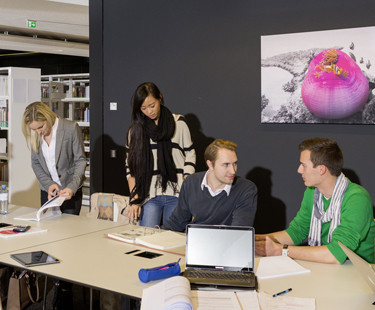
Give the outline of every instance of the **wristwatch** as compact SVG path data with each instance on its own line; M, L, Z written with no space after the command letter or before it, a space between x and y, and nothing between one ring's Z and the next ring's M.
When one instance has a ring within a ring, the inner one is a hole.
M288 250L288 245L284 244L282 250L282 256L288 256L289 248Z

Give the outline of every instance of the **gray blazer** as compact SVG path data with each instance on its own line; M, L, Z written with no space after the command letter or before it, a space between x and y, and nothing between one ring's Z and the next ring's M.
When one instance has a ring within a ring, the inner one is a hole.
M84 152L84 148L81 131L78 125L74 122L59 117L59 121L56 133L56 141L55 158L57 171L62 187L62 189L67 187L72 190L74 194L83 184L86 165L86 157ZM42 150L42 144L40 144L38 154L31 150L31 157L32 167L37 178L39 180L41 189L47 192L49 187L53 184L55 184L50 175Z

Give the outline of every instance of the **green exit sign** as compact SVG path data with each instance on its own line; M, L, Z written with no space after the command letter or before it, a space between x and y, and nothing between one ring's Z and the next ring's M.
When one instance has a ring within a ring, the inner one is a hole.
M27 27L30 28L36 28L36 21L27 20Z

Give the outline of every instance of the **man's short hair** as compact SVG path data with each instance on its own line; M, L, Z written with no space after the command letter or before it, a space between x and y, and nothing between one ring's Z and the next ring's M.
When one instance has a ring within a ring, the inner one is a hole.
M310 159L314 167L318 165L325 165L329 171L333 176L339 176L342 171L344 161L342 151L334 140L323 138L313 138L302 141L299 145L300 152L307 150L311 151Z
M216 162L218 150L223 148L234 152L237 153L237 144L233 142L226 140L221 139L217 139L207 146L207 147L204 154L205 161L210 160L214 166L215 160Z

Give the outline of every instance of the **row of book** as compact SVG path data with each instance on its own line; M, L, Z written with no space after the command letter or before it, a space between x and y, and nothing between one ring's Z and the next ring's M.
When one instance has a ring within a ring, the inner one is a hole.
M77 98L89 98L90 94L90 86L79 86L77 87L73 87L73 91L71 95L72 97ZM50 96L50 94L49 87L42 87L41 92L41 98L49 98ZM52 88L52 93L62 93L60 90ZM69 96L66 92L65 94L69 97Z
M72 97L87 98L91 97L90 96L90 86L76 86L78 87L73 87L73 90Z
M90 111L89 107L85 107L87 108L76 108L75 111L74 116L74 120L78 120L86 122L89 122L90 120Z
M8 163L6 162L0 162L0 181L3 182L8 182Z
M8 122L9 118L8 114L8 110L5 106L5 109L4 107L0 107L0 127L8 127Z

